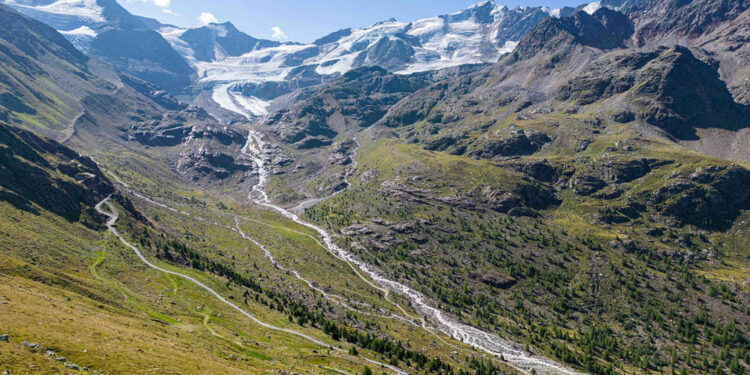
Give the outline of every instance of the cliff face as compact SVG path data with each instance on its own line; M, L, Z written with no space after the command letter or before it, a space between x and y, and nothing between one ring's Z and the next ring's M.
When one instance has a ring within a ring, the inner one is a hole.
M54 141L38 137L32 133L0 123L0 198L21 209L34 213L40 208L55 213L71 221L78 221L85 217L95 216L93 208L97 203L115 191L114 187L93 161Z

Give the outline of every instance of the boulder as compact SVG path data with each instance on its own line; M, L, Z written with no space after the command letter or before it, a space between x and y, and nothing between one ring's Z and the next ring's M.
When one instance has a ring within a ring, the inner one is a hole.
M32 349L37 349L39 348L39 344L37 343L32 343L27 341L23 341L23 346Z
M562 171L550 164L547 160L537 161L520 161L510 165L511 168L516 171L524 174L536 180L547 183L553 183L559 178Z
M630 111L623 111L616 113L612 116L612 120L619 123L628 123L634 121L636 117L634 113Z

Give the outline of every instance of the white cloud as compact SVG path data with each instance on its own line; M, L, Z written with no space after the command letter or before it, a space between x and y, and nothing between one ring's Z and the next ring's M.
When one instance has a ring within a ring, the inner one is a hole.
M288 39L288 35L278 26L274 26L270 29L273 31L272 38L278 40L284 40Z
M160 8L163 13L169 14L173 16L179 16L179 14L171 9L170 10L171 0L123 0L127 3L132 3L139 2L145 4L152 3L156 6ZM12 1L14 0L9 0Z
M218 23L218 21L214 15L210 13L206 12L202 12L198 19L203 25L207 25L211 23Z

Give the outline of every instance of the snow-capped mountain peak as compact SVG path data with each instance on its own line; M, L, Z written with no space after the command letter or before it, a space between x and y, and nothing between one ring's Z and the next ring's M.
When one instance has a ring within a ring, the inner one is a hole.
M213 99L224 108L250 116L260 115L269 101L295 88L317 84L362 66L379 66L391 71L404 74L445 68L465 64L492 63L513 50L520 39L539 22L551 16L560 17L560 10L538 7L517 7L512 9L489 0L480 2L458 12L407 22L400 22L393 17L364 28L339 30L308 44L286 43L256 38L240 31L231 23L214 23L192 28L182 28L160 24L156 21L131 15L114 0L3 0L9 5L56 28L81 49L87 52L94 42L114 29L123 32L122 36L139 33L161 50L165 45L170 51L141 57L146 60L157 61L162 69L171 70L171 66L179 66L172 55L163 62L162 56L179 54L183 67L179 68L181 81L189 69L197 73L196 84L214 90ZM116 55L126 47L103 42L98 45L104 55ZM153 30L161 34L156 41ZM134 47L133 51L149 52Z
M483 7L485 6L496 7L496 5L494 1L492 0L486 0L469 6L467 9L473 9Z
M103 7L98 4L97 0L48 0L44 1L28 0L5 0L4 3L22 13L39 20L61 31L71 31L84 26L95 30L105 23L106 19L103 14Z
M587 4L583 9L586 13L591 14L595 13L598 10L602 8L602 6L601 2L594 2Z
M438 69L465 64L490 63L498 61L501 56L512 51L523 35L552 12L548 8L534 7L517 7L512 9L489 0L478 3L458 12L404 23L391 18L360 29L343 29L323 37L310 44L281 43L256 39L237 30L230 24L213 24L191 29L165 28L159 31L193 66L198 73L200 84L214 87L213 99L226 109L248 116L259 115L257 100L250 106L240 93L251 94L258 99L266 102L285 92L282 87L296 87L319 83L358 67L367 66L379 66L397 73L411 73ZM271 85L275 90L260 90Z

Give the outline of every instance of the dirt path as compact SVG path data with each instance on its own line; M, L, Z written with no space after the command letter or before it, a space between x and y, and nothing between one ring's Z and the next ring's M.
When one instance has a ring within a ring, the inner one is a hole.
M95 209L100 213L108 217L106 225L108 229L123 245L132 250L141 261L149 267L164 273L182 278L196 285L211 294L221 302L235 310L255 323L263 327L274 331L281 332L296 336L325 348L331 348L336 352L344 353L344 349L340 349L308 335L294 330L278 327L264 322L244 310L226 299L217 292L203 283L192 277L173 271L171 271L155 265L145 258L138 248L126 241L120 234L114 226L119 218L119 213L110 200L109 196L96 205ZM376 361L367 358L363 358L366 362L386 368L400 375L407 375L407 373L395 367ZM102 208L107 205L107 210Z

